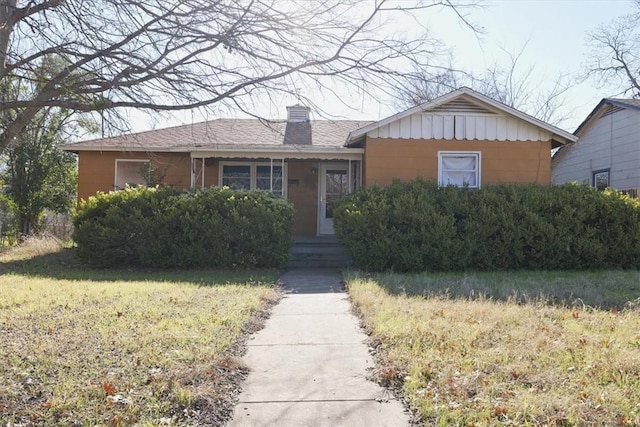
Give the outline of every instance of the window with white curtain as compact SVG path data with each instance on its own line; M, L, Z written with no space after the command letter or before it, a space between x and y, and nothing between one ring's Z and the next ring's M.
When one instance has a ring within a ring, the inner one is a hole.
M481 161L481 157L480 152L468 152L442 151L438 153L438 181L441 186L451 185L460 186L467 186L471 188L479 188L481 181L480 167Z

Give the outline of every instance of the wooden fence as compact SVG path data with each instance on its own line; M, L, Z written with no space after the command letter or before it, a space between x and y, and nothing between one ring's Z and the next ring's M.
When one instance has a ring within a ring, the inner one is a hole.
M640 192L638 188L634 188L636 189L631 189L619 190L620 192L629 196L636 199L640 199Z

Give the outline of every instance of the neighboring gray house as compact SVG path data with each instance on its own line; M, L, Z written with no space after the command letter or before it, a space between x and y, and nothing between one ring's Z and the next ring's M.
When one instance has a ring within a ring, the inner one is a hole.
M552 160L552 183L559 184L576 181L580 184L589 184L601 189L610 187L635 193L640 189L640 100L604 98L574 132L579 138L577 142L567 144L558 150Z

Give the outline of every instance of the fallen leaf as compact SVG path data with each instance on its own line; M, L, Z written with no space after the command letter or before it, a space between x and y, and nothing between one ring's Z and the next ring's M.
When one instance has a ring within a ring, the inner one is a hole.
M111 396L115 395L117 392L117 388L110 382L103 382L102 387L106 395Z

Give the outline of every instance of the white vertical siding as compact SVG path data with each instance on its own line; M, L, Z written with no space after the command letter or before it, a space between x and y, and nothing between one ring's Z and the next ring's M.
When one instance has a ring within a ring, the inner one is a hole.
M434 139L443 139L444 137L444 120L443 116L437 116L437 115L432 117L432 122L433 126L432 131L432 135Z
M389 137L392 138L399 138L400 136L400 121L396 121L389 124Z
M454 138L457 140L464 140L467 133L465 117L464 115L456 115L458 116L454 116L455 127L454 132Z
M412 116L409 116L404 118L400 120L400 126L399 131L400 133L399 137L403 139L410 139L411 137L411 132L412 128L411 124L412 120Z
M421 134L419 135L432 135L433 133L433 116L429 115L421 115L422 117L422 123Z
M484 124L485 120L480 120L477 118L469 117L469 121L465 116L462 116L465 125L464 130L465 139L467 135L473 136L480 135L484 135L484 132L482 130L482 124Z
M497 139L501 141L507 140L507 121L506 117L498 117L497 120L497 135L496 139Z
M497 117L487 117L485 121L485 135L487 140L493 140L497 139Z
M443 138L447 140L450 140L454 138L455 132L455 116L450 116L448 115L443 117Z
M369 132L369 137L375 138L424 139L489 140L512 141L528 141L551 140L552 134L519 119L496 114L489 114L451 113L417 113L382 126Z
M422 123L422 118L419 116L410 116L412 117L411 124L411 138L415 138L413 139L419 138L419 135L421 135Z
M512 119L507 119L506 126L507 140L518 140L518 122Z
M475 120L474 123L475 127L473 130L474 134L479 134L487 136L486 133L486 125L487 121L486 119L484 120Z

